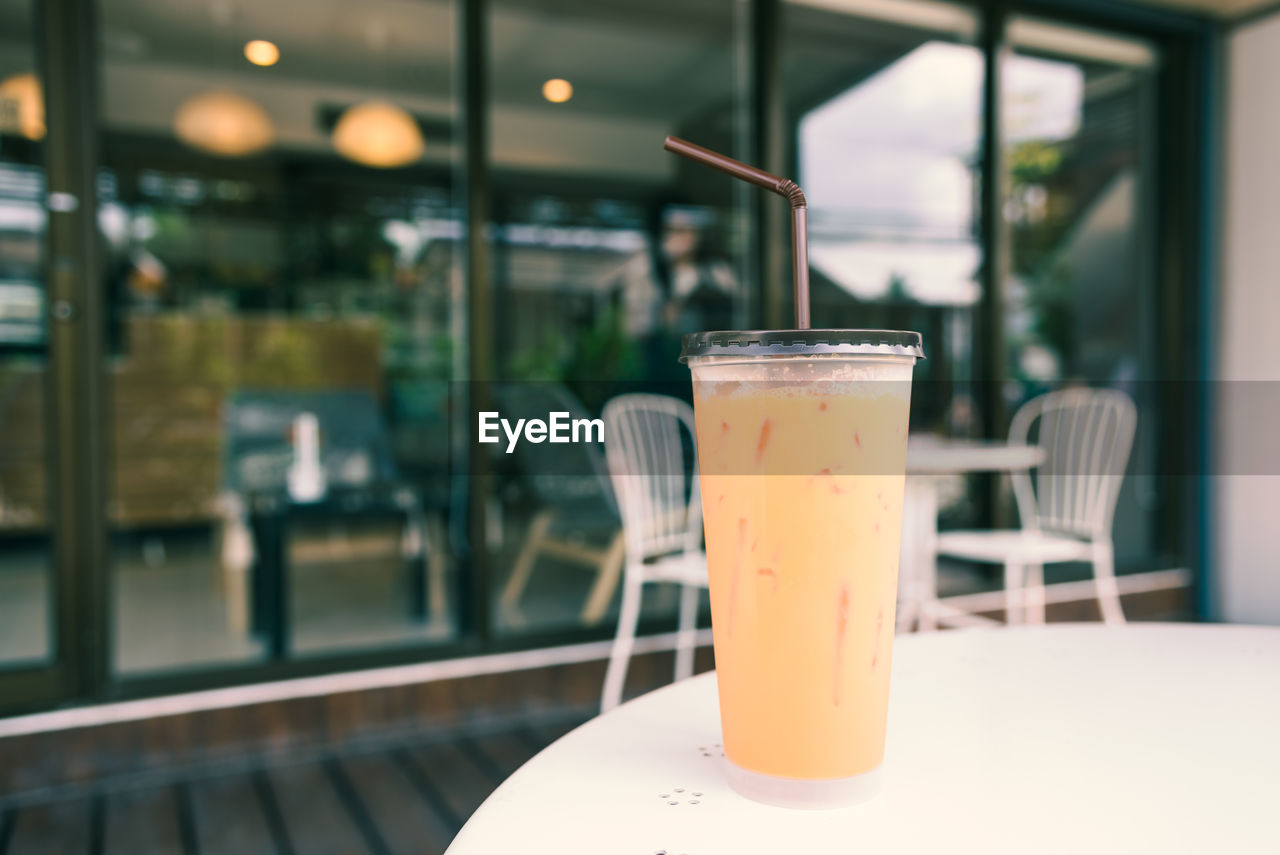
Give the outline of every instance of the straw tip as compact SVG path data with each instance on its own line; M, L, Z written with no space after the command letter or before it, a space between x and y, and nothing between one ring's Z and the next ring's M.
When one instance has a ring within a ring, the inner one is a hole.
M664 150L673 151L681 140L671 135L667 135L664 140L663 146Z

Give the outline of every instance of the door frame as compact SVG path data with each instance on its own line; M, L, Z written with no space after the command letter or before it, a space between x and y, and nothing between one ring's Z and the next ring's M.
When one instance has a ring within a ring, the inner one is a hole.
M48 662L0 671L0 714L101 697L106 686L108 645L105 569L105 411L102 375L104 316L97 210L98 145L96 3L91 0L32 0L35 50L44 92L47 133L44 142L46 223L44 271L46 302L45 438L50 557L51 650Z

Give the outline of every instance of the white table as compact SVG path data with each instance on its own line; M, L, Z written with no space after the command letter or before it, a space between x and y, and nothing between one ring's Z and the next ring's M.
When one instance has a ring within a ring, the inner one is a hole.
M971 624L986 622L967 611L948 606L937 597L937 554L938 476L980 472L1011 472L1031 469L1043 461L1044 453L1038 446L1020 445L991 441L944 439L929 435L912 435L909 440L906 467L908 476L905 488L900 588L897 629L904 632L916 624L921 631L935 629L940 622Z
M1275 816L1280 749L1280 628L1143 624L1111 628L1087 625L965 630L897 638L883 791L873 802L840 811L794 811L755 804L733 793L723 781L715 674L705 674L648 694L572 731L527 763L482 804L448 850L451 855L601 855L605 853L708 855L978 852L982 853L1276 853L1280 835Z

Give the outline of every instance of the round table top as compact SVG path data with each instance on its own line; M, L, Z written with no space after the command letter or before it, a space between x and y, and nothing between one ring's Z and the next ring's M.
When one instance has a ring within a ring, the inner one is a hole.
M906 466L908 474L951 474L981 471L1015 471L1033 468L1044 460L1044 452L1039 446L1010 444L1002 441L947 439L925 434L913 434L909 438Z
M1276 852L1275 770L1280 767L1280 629L1208 625L1141 624L1110 628L1092 625L966 630L900 637L896 642L883 791L873 802L842 810L796 811L756 804L733 793L723 780L715 674L701 675L643 696L581 726L537 755L502 785L473 816L448 850L451 855L504 852L595 855L605 852L678 855L882 852L1081 853Z

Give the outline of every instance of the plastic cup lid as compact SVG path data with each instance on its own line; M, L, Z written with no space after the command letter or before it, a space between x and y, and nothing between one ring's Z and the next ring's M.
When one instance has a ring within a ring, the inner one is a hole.
M690 358L750 356L837 354L882 355L924 358L921 333L908 331L841 329L714 331L688 334L684 336L680 362L687 362Z

